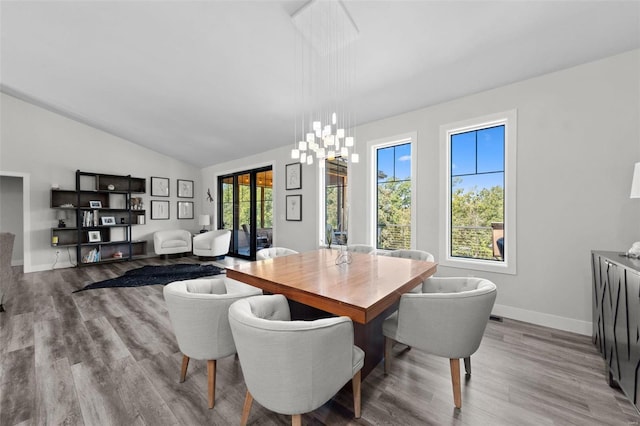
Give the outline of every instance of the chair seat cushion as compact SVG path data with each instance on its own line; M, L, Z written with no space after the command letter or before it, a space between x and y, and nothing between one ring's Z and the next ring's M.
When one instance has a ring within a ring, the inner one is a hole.
M186 247L188 246L187 242L183 240L165 240L167 241L163 241L161 247L164 248L169 248Z

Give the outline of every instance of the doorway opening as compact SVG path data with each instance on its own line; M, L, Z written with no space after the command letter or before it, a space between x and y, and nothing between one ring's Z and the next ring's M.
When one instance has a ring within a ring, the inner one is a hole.
M218 177L218 229L227 229L231 231L232 235L229 255L254 261L257 250L269 247L273 244L273 187L272 166L266 167L224 175Z

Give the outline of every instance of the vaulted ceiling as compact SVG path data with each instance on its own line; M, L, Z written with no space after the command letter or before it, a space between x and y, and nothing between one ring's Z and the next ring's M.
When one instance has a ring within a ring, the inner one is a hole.
M198 166L211 165L293 143L294 101L294 29L290 16L307 1L1 1L1 91L25 99L147 147ZM360 31L355 46L357 67L353 101L361 124L602 58L640 47L640 1L351 1L343 2Z

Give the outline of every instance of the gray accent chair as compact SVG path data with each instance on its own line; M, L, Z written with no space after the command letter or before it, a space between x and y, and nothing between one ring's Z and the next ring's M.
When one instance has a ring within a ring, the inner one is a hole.
M419 250L403 249L399 249L387 253L386 255L392 257L402 258L423 261L434 262L435 260L434 256L430 253L425 251ZM421 284L409 291L412 293L421 293Z
M231 230L221 229L198 234L193 237L193 254L202 257L212 257L223 256L228 253L231 239Z
M373 253L375 250L373 246L364 244L355 244L351 245L347 245L347 251L351 252L369 254Z
M216 360L235 354L236 350L228 319L228 308L234 302L243 298L262 294L262 290L228 278L216 278L212 279L199 279L171 282L164 287L163 292L180 351L183 353L183 359L180 378L180 382L184 382L190 358L201 360L207 360L208 380L208 398L209 408L213 408L215 400L215 388Z
M402 343L434 355L449 358L455 406L461 408L460 370L459 359L464 358L467 379L471 374L470 357L479 347L495 301L497 293L495 284L485 279L470 277L459 278L455 277L432 277L424 281L420 293L407 293L401 296L398 310L383 322L383 333L385 337L384 360L384 370L387 375L390 368L392 345L396 342Z
M12 265L13 248L15 239L15 234L7 232L2 232L0 235L0 312L4 312L3 304L4 296L12 283L14 275Z
M277 257L290 255L293 254L297 254L298 252L294 250L282 247L269 247L271 248L266 248L256 251L256 260L264 260Z
M282 295L264 295L238 300L229 308L229 319L247 388L247 392L241 420L242 426L247 423L252 403L254 398L265 408L284 415L292 415L292 425L301 425L301 414L313 411L327 402L351 379L353 387L355 417L360 418L360 371L364 363L364 352L353 344L353 324L349 317L335 317L310 321L291 321L287 299Z

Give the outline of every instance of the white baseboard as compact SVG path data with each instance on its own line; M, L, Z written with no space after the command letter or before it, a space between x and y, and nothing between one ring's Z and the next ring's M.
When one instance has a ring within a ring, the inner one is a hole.
M11 264L12 268L14 266L22 266L24 265L24 261L21 259L12 259Z
M28 272L38 272L50 270L55 269L71 268L75 266L68 261L59 261L55 264L55 268L51 268L53 267L53 263L34 265L32 265L32 269Z
M492 314L498 316L552 328L576 333L578 334L592 336L592 323L587 321L583 321L549 314L496 304L493 309Z

